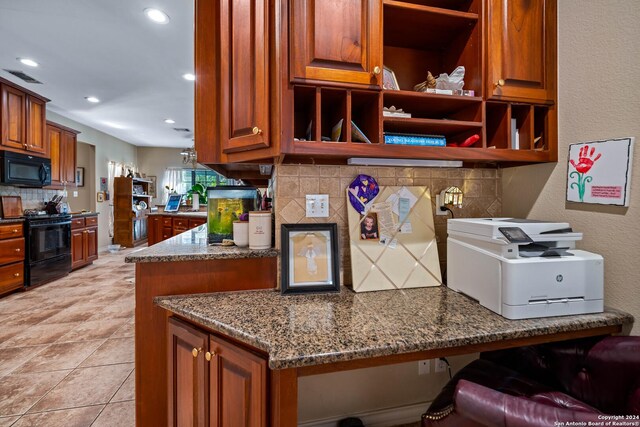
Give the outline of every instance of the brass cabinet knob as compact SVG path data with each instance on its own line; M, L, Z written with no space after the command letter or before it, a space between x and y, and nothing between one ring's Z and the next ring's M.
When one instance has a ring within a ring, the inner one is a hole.
M202 350L201 348L193 348L192 350L192 354L194 358L197 358L199 354Z
M216 356L216 353L214 352L206 352L205 354L205 358L207 361L211 361L212 358Z
M17 253L21 252L21 249L20 248L16 248L15 251Z
M20 277L20 273L14 273L14 277Z
M380 75L381 73L381 68L379 66L375 66L373 69L373 74L376 75Z
M496 86L497 86L501 87L505 85L505 80L503 79L499 79L496 84Z
M262 134L262 130L261 129L257 127L253 127L252 129L252 133L255 135Z
M20 231L17 229L13 229L12 231L13 233L17 233Z

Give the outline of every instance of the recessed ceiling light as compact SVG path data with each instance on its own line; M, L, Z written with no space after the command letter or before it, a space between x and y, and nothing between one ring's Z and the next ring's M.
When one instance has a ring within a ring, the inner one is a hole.
M182 77L186 80L191 81L195 81L196 77L195 75L190 73L186 73L185 75L184 73Z
M103 121L103 124L116 129L126 129L126 126L124 126L120 124L108 121Z
M165 123L170 124L174 124L175 122L175 120L168 118L164 120Z
M17 58L18 61L27 66L33 67L37 67L40 65L35 60L28 58Z
M152 8L148 8L144 10L144 12L147 17L154 22L161 24L167 24L170 20L169 16L164 12L158 9Z
M91 103L99 103L100 101L100 99L94 96L89 96L84 98Z

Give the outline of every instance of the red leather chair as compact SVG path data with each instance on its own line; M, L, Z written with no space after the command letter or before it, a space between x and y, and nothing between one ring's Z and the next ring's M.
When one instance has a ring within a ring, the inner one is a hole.
M555 422L581 421L586 423L611 420L608 415L627 416L640 415L640 337L615 337L607 336L518 348L482 354L480 359L471 363L461 370L443 389L423 416L422 426L457 427L499 426L512 427L525 427L554 426Z

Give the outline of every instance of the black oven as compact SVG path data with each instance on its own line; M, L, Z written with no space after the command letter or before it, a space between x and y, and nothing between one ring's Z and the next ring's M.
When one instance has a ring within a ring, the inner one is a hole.
M0 184L24 187L33 187L37 188L46 186L51 184L51 163L50 159L7 151L0 151Z
M65 276L71 271L71 215L45 215L26 218L26 249L25 272L25 286L35 286L49 282Z

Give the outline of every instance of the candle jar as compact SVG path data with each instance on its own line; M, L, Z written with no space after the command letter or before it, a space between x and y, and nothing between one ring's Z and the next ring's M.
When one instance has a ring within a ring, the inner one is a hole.
M249 249L267 249L271 248L272 224L272 213L269 211L254 211L249 213Z

